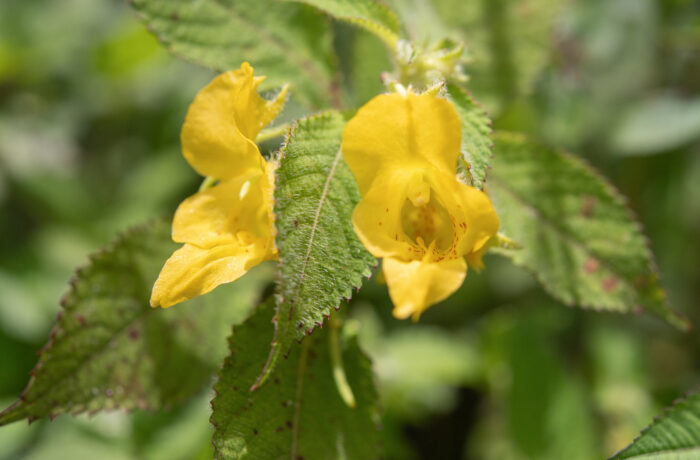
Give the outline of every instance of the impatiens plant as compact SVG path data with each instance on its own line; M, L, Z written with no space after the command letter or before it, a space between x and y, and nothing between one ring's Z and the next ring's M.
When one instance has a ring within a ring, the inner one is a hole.
M19 400L0 414L0 424L117 408L154 410L171 407L198 393L216 373L211 419L215 451L218 458L367 459L382 457L381 411L370 359L355 337L357 323L347 321L348 301L372 276L387 289L396 319L417 321L426 310L455 294L472 271L489 270L483 256L490 251L528 269L554 299L565 305L624 313L651 313L681 330L689 327L687 320L669 307L642 230L616 189L582 160L515 132L493 132L486 111L470 96L464 44L448 37L428 44L411 40L395 13L382 2L371 0L131 0L139 17L172 53L215 70L219 74L194 97L181 130L181 148L186 161L204 178L199 190L180 204L171 220L154 220L126 233L79 270L62 304L63 310ZM333 47L331 17L379 38L393 66L379 75L385 89L355 105L341 78L339 49ZM698 410L693 396L655 424L618 459L650 454L663 444L670 449L700 449L697 434L678 440L665 431L672 420L680 423ZM260 263L277 268L275 282L269 272L251 270ZM251 297L258 306L247 308Z

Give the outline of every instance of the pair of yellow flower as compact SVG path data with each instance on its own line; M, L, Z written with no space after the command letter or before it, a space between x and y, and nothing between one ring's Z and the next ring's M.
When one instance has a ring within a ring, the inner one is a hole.
M463 282L469 265L479 268L488 241L497 231L499 222L491 203L485 193L457 181L456 170L461 140L461 125L456 111L447 100L430 95L409 94L378 95L359 110L346 126L342 140L343 155L357 182L362 198L352 214L355 231L369 252L383 259L383 270L397 318L417 317L427 308L451 295ZM277 258L273 211L274 165L264 160L255 143L258 132L280 112L286 96L286 86L271 102L260 98L256 89L263 77L254 77L250 64L244 63L239 70L228 72L217 77L197 95L189 110L182 131L181 140L185 158L200 174L217 178L218 184L187 199L177 209L173 223L173 239L184 244L166 263L153 289L151 305L166 307L210 291L220 284L234 281L259 262Z

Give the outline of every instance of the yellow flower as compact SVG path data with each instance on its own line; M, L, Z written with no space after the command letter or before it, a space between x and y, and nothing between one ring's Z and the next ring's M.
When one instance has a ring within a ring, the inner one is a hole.
M446 100L430 95L409 94L378 95L360 109L348 123L343 133L342 146L343 154L358 184L362 197L353 213L354 230L370 253L383 259L383 271L394 306L394 317L417 319L424 310L447 297L457 290L466 276L467 262L478 269L488 241L498 230L499 222L489 198L482 192L457 180L456 170L461 141L461 124L454 107Z
M173 241L184 243L166 262L153 288L150 304L164 308L210 291L219 285L236 280L252 267L266 260L278 258L275 246L272 207L274 180L273 166L264 160L255 142L257 135L282 109L287 91L286 87L270 102L258 96L257 87L264 77L254 77L252 67L244 62L240 69L219 75L207 86L199 92L189 109L181 133L183 154L188 162L200 174L213 177L219 181L216 186L199 192L182 202L175 213L172 228Z

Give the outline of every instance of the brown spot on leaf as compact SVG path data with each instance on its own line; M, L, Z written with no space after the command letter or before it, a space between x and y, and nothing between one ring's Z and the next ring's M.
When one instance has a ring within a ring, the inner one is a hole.
M591 196L586 196L582 205L581 214L586 218L591 218L595 209L597 202L596 198Z
M602 283L603 288L607 293L611 292L617 287L618 281L617 276L616 278L613 274L611 276L603 280Z
M649 285L651 280L649 276L645 276L644 275L637 277L636 282L637 286L641 288L645 288Z
M584 269L587 274L593 274L598 269L600 264L598 260L594 258L590 258L585 262Z

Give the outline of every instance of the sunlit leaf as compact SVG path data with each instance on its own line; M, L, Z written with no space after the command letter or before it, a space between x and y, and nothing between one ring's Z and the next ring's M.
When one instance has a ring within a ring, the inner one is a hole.
M500 216L502 232L522 245L522 249L496 249L514 262L531 270L547 291L563 303L588 308L621 312L649 311L682 328L687 328L687 321L669 308L660 285L652 254L640 227L613 186L581 161L570 155L549 149L518 135L499 132L495 137L496 155L488 189Z
M363 277L371 274L370 267L377 262L366 250L354 232L351 214L360 197L356 183L342 156L340 148L342 131L347 118L337 112L327 112L300 121L293 130L282 150L281 164L276 173L275 207L277 236L276 243L279 250L280 272L277 289L277 312L274 323L276 332L272 344L271 354L261 378L261 384L275 364L281 353L286 353L291 343L309 334L327 318L334 309L338 309L342 300L351 298L353 288L359 288Z
M219 459L232 459L303 458L307 460L328 459L355 459L359 460L379 458L378 434L376 424L376 398L369 359L359 349L355 339L349 340L342 355L344 369L356 401L356 408L348 407L340 397L333 377L329 346L329 325L301 343L293 345L287 357L275 369L268 384L251 393L249 389L259 375L259 363L267 357L272 331L270 323L274 313L274 302L270 301L259 307L256 313L242 325L236 327L229 342L231 354L226 360L215 387L217 395L212 402L213 413L210 421L216 428L213 440Z
M39 362L32 372L32 378L18 401L0 415L0 425L23 419L33 420L68 413L93 412L104 409L156 409L171 406L196 393L207 383L225 355L225 338L232 323L243 320L250 309L265 277L262 270L231 285L166 310L150 308L148 300L152 286L164 261L177 246L170 241L170 222L158 221L128 232L106 249L94 255L87 266L79 270L62 302L63 308L46 346L41 350Z

